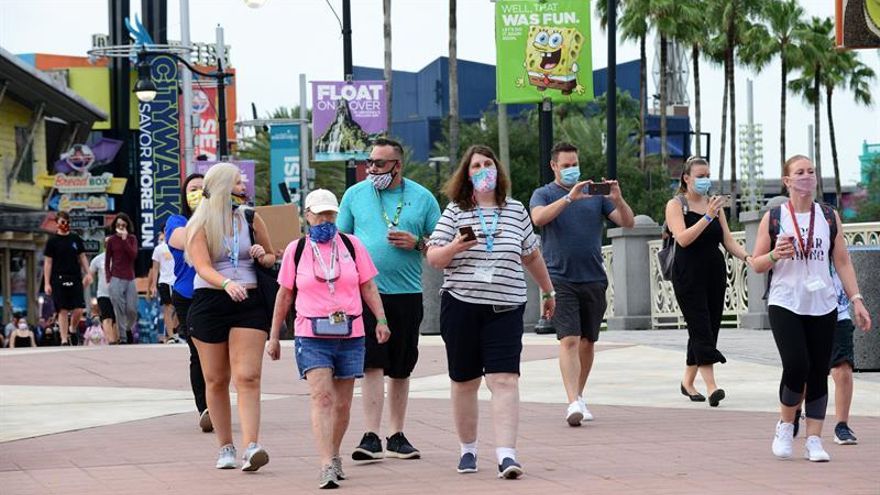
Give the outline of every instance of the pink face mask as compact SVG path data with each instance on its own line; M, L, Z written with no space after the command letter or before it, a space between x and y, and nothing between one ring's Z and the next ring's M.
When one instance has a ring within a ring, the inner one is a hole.
M800 196L809 196L816 190L817 182L816 176L812 174L805 174L798 176L789 176L790 184L789 189L794 193Z

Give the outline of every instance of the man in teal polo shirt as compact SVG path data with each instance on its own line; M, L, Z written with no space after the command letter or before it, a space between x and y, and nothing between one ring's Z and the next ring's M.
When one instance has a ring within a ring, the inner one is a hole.
M367 179L348 189L342 198L336 224L341 231L353 234L364 243L379 272L376 279L391 333L390 339L384 344L377 344L373 330L377 322L373 314L365 307L363 313L366 335L366 352L362 385L366 432L352 455L352 459L364 461L392 457L416 460L420 455L403 434L409 390L409 378L418 359L419 328L423 315L421 275L424 239L430 236L440 216L439 206L433 195L418 183L403 178L403 150L401 144L391 139L376 139L367 163ZM385 395L384 375L388 377L389 433L384 454L379 434Z

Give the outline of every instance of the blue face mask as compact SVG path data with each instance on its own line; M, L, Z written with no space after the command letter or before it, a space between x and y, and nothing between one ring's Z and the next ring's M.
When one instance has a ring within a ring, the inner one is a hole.
M575 166L573 167L565 168L560 171L560 175L561 181L565 186L572 186L576 184L580 178L581 175L579 167Z
M696 192L702 196L706 196L710 189L712 184L710 178L696 178L694 181L694 188Z
M309 226L309 237L317 243L327 243L335 237L337 233L337 228L335 224L331 222L324 222L317 225Z

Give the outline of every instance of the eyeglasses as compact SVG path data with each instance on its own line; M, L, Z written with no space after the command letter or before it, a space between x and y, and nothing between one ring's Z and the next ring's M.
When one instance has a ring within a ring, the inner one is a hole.
M388 159L390 160L382 159L367 159L365 163L366 163L366 168L375 168L384 169L387 164L391 163L392 165L401 161L397 159Z

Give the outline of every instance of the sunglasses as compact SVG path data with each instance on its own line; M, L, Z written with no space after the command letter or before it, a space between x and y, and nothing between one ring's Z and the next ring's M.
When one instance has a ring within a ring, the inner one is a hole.
M366 163L366 168L375 168L384 169L386 165L390 163L392 164L399 163L401 160L393 159L388 160L382 159L367 159L365 163Z
M69 225L69 222L66 220L60 220L57 222L59 226L62 226Z

